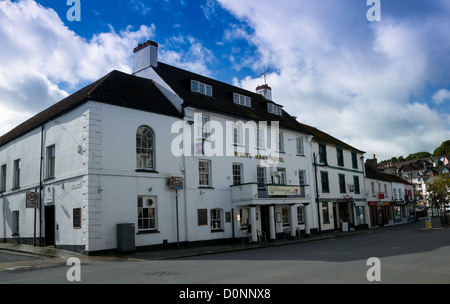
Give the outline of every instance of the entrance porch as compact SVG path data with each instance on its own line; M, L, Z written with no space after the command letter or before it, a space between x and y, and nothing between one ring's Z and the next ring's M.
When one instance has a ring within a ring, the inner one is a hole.
M247 238L253 242L262 241L274 241L280 238L294 238L302 235L309 236L311 232L313 220L313 216L309 198L305 198L303 194L297 195L275 196L268 195L259 190L256 183L251 183L243 185L232 186L232 201L236 216L235 221L235 233L236 237L240 237ZM292 188L292 186L287 187Z

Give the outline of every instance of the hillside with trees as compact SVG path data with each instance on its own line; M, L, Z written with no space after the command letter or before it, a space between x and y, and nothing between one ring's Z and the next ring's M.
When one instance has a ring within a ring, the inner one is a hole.
M390 159L379 162L379 165L385 165L390 162L400 162L412 160L419 158L427 157L432 156L437 156L446 155L450 154L450 140L449 140L442 142L442 143L439 147L434 150L433 154L432 154L428 152L418 152L409 154L405 159L403 156L393 157Z
M450 140L446 140L448 141L444 141L438 148L434 150L433 155L433 156L437 156L446 155L450 154Z

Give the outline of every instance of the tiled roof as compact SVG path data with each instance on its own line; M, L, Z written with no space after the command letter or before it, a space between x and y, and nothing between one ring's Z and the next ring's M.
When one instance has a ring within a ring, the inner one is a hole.
M318 129L314 127L308 125L302 124L306 129L312 133L315 140L319 142L322 142L334 145L342 148L361 153L365 153L365 152L354 147Z
M113 105L153 112L170 116L181 117L181 114L162 93L157 87L152 80L134 76L118 71L114 70L102 78L76 92L46 109L18 126L12 130L0 137L0 147L18 137L67 112L79 106L85 102L91 100Z
M154 69L159 76L171 87L184 102L184 108L190 107L227 115L242 119L246 119L256 121L279 121L279 126L308 134L312 134L306 128L293 117L283 110L282 117L268 112L267 107L267 103L275 103L269 100L260 94L237 87L200 75L172 66L158 62L158 66ZM213 91L212 97L191 91L191 80L195 80L211 86ZM235 104L233 100L233 93L237 93L251 98L251 107Z

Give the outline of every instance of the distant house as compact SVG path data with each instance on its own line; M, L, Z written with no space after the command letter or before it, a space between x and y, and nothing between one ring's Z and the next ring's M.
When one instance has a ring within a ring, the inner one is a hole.
M378 169L377 160L375 157L372 159L368 159L365 166L366 172L365 178L366 188L369 192L367 200L370 212L370 221L371 227L408 223L414 203L414 189L413 184L408 182L401 178L393 174L382 173Z

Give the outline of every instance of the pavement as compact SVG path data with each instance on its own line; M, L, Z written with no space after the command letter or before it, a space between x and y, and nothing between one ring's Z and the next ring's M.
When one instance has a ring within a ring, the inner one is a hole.
M386 230L387 229L400 229L410 227L417 224L418 230L430 230L424 229L425 225L424 220L421 221L413 223L387 227L353 231L343 232L339 231L331 232L324 232L312 236L292 239L283 239L272 242L249 243L238 240L234 243L229 243L217 245L199 246L183 246L167 249L140 250L139 248L132 252L110 252L88 256L80 253L58 249L52 246L42 247L22 244L6 243L0 242L0 250L11 251L34 255L46 258L55 258L59 260L66 260L70 257L76 257L83 260L99 259L103 260L116 261L151 260L156 260L171 259L204 255L219 253L270 247L287 245L297 243L317 241L334 238L345 237ZM433 219L433 229L442 229L437 226Z

